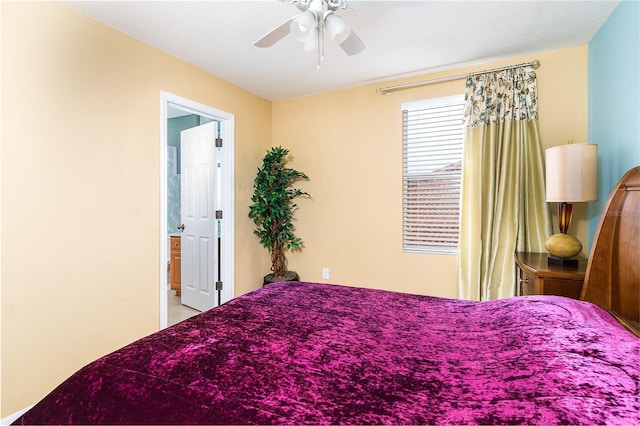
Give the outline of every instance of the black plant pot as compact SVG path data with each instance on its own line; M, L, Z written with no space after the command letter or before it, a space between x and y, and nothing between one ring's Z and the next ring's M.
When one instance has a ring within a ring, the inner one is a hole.
M272 274L269 274L265 276L264 275L263 286L269 284L277 282L286 281L299 281L299 277L297 273L292 271L286 271L284 275L285 276L277 276L277 277Z

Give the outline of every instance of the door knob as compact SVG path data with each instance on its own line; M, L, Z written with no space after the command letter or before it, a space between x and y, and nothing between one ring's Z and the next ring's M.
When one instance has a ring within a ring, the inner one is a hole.
M179 225L178 224L177 229L181 232L183 232L185 228L185 225L183 224Z

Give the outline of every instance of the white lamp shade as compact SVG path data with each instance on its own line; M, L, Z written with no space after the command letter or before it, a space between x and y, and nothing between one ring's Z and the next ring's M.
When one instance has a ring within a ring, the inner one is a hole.
M316 31L317 22L316 17L311 11L308 10L303 13L299 14L290 24L290 29L292 34L297 40L301 42L305 42L309 41Z
M597 199L597 144L579 143L581 144L569 144L557 146L546 149L546 202L565 202L569 203L593 201Z
M325 24L328 36L335 44L340 44L346 40L350 34L351 30L344 22L340 17L330 12L325 19Z

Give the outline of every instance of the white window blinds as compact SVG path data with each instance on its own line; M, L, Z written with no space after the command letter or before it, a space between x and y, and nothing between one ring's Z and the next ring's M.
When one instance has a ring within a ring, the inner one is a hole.
M462 166L464 96L460 95L426 101L403 104L404 153L403 182L403 239L404 249L408 251L455 252L457 248L459 229L460 189Z

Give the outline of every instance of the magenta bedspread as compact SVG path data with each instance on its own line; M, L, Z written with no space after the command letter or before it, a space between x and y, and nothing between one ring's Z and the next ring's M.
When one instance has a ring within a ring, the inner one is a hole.
M308 283L274 283L191 319L144 338L98 360L77 372L15 423L29 424L490 424L640 424L640 340L617 324L609 314L593 305L560 297L522 297L489 302L471 302L333 285Z

